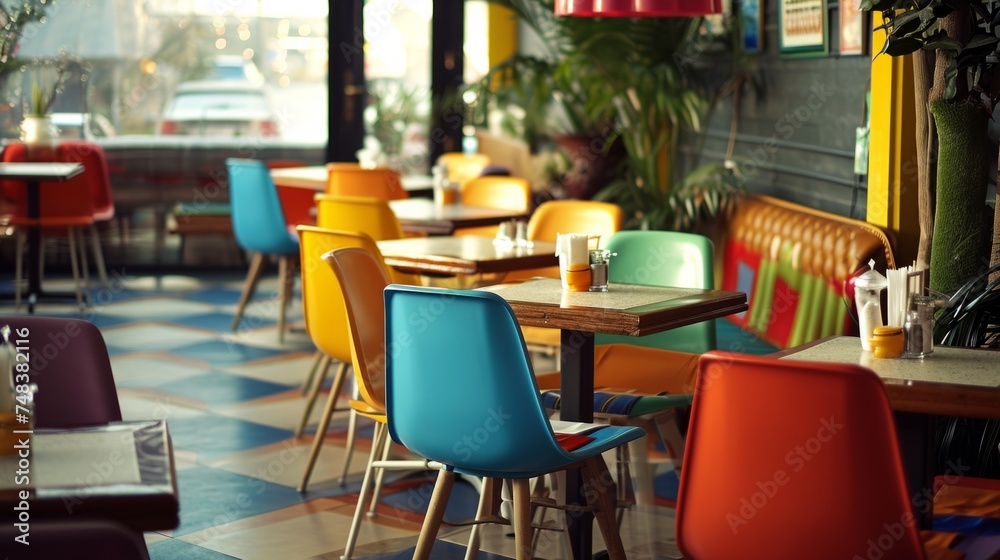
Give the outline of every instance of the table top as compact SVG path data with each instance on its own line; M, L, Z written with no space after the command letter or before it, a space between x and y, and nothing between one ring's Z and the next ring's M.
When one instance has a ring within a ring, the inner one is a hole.
M563 290L559 279L539 278L516 284L504 284L482 288L497 293L510 304L521 325L547 327L598 333L643 336L669 330L683 326L744 311L748 308L746 293L740 292L676 288L610 283L608 292L572 292Z
M7 162L0 164L0 177L9 179L32 180L65 181L83 172L84 166L78 163L44 162Z
M496 225L512 219L526 219L527 215L523 212L494 208L477 207L458 204L437 204L433 200L420 198L389 201L389 205L396 215L404 231L426 233L432 235L450 235L457 229L463 228Z
M325 166L306 166L302 167L292 167L275 169L271 171L271 175L276 184L285 187L292 187L308 189L321 192L326 189L328 178L328 172ZM432 192L433 178L429 175L406 175L401 177L401 182L404 189L414 196L418 193L422 195L428 195Z
M94 517L115 520L135 529L144 531L172 529L177 526L179 505L172 451L165 421L111 423L104 426L64 430L36 430L31 437L30 470L26 481L16 477L19 457L15 455L0 455L0 507L8 511L20 501L19 492L30 491L28 500L32 518L55 517Z
M386 263L397 268L418 272L455 275L505 272L558 265L558 259L555 255L555 242L536 242L530 247L496 245L493 238L481 236L441 236L381 241L378 244Z
M830 337L778 353L780 358L824 362L836 362L858 364L871 369L882 378L893 406L897 410L934 414L991 418L1000 418L1000 352L992 350L937 346L931 355L923 359L878 359L862 349L857 337Z

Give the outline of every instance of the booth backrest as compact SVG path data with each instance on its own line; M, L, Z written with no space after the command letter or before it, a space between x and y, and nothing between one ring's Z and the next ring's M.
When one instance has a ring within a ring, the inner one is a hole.
M788 348L830 335L857 335L854 305L854 279L868 268L869 259L874 259L876 268L884 273L886 266L895 267L890 241L882 230L871 224L826 213L761 195L745 195L736 202L734 211L716 242L717 281L722 289L743 291L748 294L749 310L727 319L776 348ZM724 342L719 340L719 349L726 349Z

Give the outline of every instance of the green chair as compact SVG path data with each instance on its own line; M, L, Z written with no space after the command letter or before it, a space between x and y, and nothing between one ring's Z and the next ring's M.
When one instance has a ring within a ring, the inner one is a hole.
M713 245L709 238L696 234L668 231L623 231L615 234L610 238L605 248L618 255L611 259L609 270L609 281L633 284L708 289L714 288L713 255ZM597 334L594 344L624 343L699 354L716 348L715 321L704 321L688 326L642 337Z
M697 355L714 348L716 342L714 321L706 321L681 328L643 337L616 336L599 334L595 336L595 387L599 393L606 392L600 405L595 399L595 416L612 424L641 426L650 434L657 434L669 454L672 467L678 474L685 440L677 423L676 409L690 405L697 364ZM605 247L618 255L611 259L608 276L614 290L614 282L671 287L709 289L714 287L712 242L702 235L665 231L620 231L611 236ZM646 440L630 443L632 471L637 502L640 506L653 504L653 473L650 469ZM538 376L538 386L543 391L557 389L559 371ZM549 408L555 408L559 400L550 392L542 397Z

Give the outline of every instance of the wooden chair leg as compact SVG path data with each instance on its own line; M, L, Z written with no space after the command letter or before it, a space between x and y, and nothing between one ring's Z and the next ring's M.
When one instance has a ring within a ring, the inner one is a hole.
M90 229L90 239L95 265L102 287L107 288L110 286L109 282L99 234L96 225L92 225Z
M300 492L305 492L313 469L322 447L330 421L335 409L336 402L339 396L335 393L331 392L328 398L327 403L315 434L313 444L304 474L298 490Z
M231 330L236 331L244 313L245 307L256 291L257 283L263 271L265 261L265 255L261 253L254 253L237 307L232 325Z
M78 305L81 309L84 307L81 288L79 266L76 248L76 228L69 228L68 232L69 240L69 246L71 266L73 277L76 296Z
M304 396L308 396L312 389L317 373L318 367L322 359L326 355L321 351L317 350L314 354L312 363L308 372L305 380L301 389L301 394Z
M615 518L615 500L616 492L615 485L602 456L596 456L583 461L583 469L585 480L586 495L595 497L596 503L590 504L596 507L595 517L605 543L610 560L627 560Z
M533 559L532 542L531 512L530 493L530 479L512 479L513 509L513 522L515 537L516 560L529 560Z
M296 437L301 436L310 417L316 401L320 392L332 359L321 352L322 356L318 367L319 373L311 386L303 412L302 416L295 432ZM335 386L337 378L342 378L346 367L345 363L341 365L335 378Z
M348 538L342 558L344 560L350 560L355 546L362 519L368 492L372 485L375 472L374 463L378 457L384 444L387 439L388 429L387 425L382 423L376 423L372 441L371 451L360 491L356 508L349 532Z
M483 478L479 504L477 509L476 520L479 521L497 517L502 500L501 496L502 484L498 484L496 479L490 478ZM477 524L472 527L465 557L465 560L477 560L479 551L481 524Z
M385 469L380 469L376 477L375 485L371 502L368 513L368 516L372 517L376 515L376 508L380 497L383 484ZM387 438L382 451L381 460L382 462L388 461L392 444L392 440Z
M352 458L357 428L357 413L352 409L349 413L347 432L347 438L345 444L346 451L341 475L338 482L341 485L345 484L349 471ZM357 387L355 387L353 393L353 399L359 399L360 397Z
M428 560L439 530L456 476L453 471L441 470L436 483L413 556L413 560Z
M287 308L291 297L291 292L289 284L291 263L290 257L282 255L279 259L279 298L278 321L278 342L283 344L284 340Z
M22 290L23 272L24 247L26 242L26 236L22 230L17 230L15 240L15 311L20 312Z

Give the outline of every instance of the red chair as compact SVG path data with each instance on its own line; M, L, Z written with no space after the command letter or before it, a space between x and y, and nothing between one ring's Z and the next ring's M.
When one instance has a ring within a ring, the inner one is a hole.
M60 161L82 163L84 166L83 179L89 184L93 202L94 218L95 225L90 228L90 238L95 264L102 286L109 286L100 238L96 227L98 223L107 223L115 218L115 209L109 171L104 151L100 146L92 142L82 141L63 141L60 146L59 153Z
M24 247L26 239L25 228L42 228L43 235L65 235L69 241L69 253L78 303L83 306L83 285L87 280L86 252L83 248L83 239L79 234L85 228L93 228L95 216L93 191L91 185L94 173L100 173L101 167L90 158L103 158L103 152L99 156L91 153L84 164L93 168L64 182L43 182L39 183L41 205L39 217L32 218L28 215L26 185L20 181L7 181L3 183L3 197L12 207L12 214L5 217L4 222L14 227L18 234L15 271L16 291L15 299L16 305L20 305ZM4 150L2 160L6 162L26 161L24 144L11 144ZM81 151L66 149L61 145L57 151L56 162L77 162L84 157ZM95 256L99 269L104 269L104 263L97 242ZM81 281L80 264L77 259L82 259L83 276ZM44 256L40 254L40 267L44 267ZM37 250L42 253L45 241Z
M871 556L871 546L882 560L922 560L925 556L904 475L893 416L882 381L871 370L855 365L802 362L711 352L701 358L677 502L676 539L685 559L700 560L743 558L830 560Z

